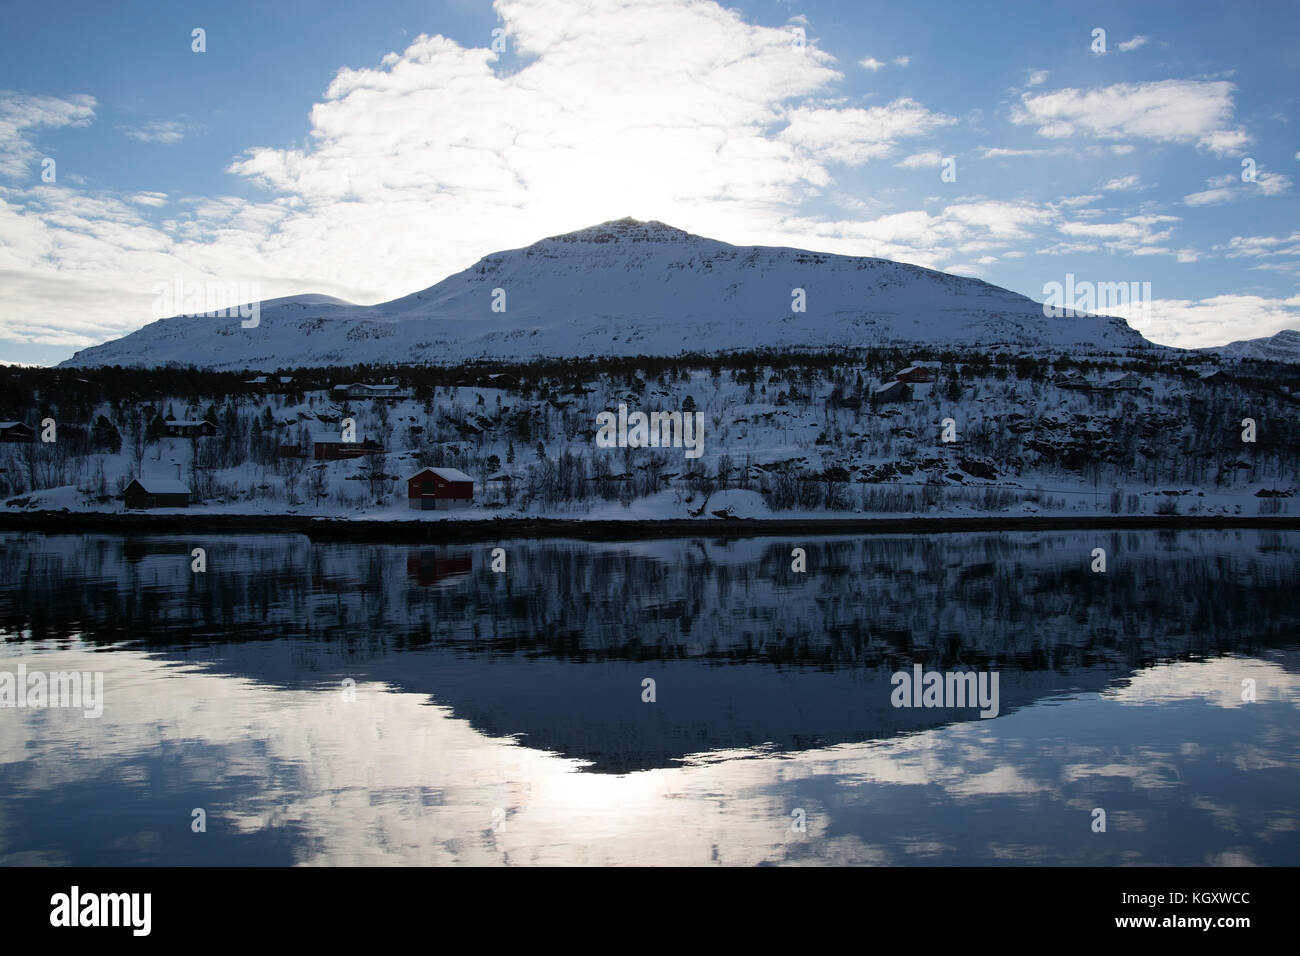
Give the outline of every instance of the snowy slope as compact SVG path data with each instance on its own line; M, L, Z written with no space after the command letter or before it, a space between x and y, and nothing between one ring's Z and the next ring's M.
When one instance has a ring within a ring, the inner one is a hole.
M116 341L78 352L66 366L194 364L217 369L258 369L371 362L454 362L481 357L512 360L593 355L675 354L769 347L862 347L898 343L1121 349L1149 344L1120 318L1048 319L1034 301L987 283L881 259L822 254L790 248L737 246L696 236L657 222L623 219L543 240L525 248L495 254L421 292L374 306L355 306L324 296L305 296L264 302L257 328L243 329L238 318L179 317L158 321ZM792 289L806 290L806 311L792 312ZM505 290L505 312L492 310L495 289Z
M1209 351L1215 351L1224 357L1258 359L1292 363L1300 363L1300 330L1281 330L1273 336L1246 340L1239 340Z

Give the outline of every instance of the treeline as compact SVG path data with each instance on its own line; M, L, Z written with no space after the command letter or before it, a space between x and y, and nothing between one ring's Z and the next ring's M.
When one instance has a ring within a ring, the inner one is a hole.
M0 366L0 420L20 420L34 426L44 416L87 425L92 410L101 404L137 404L179 398L189 405L223 404L230 398L257 393L247 382L258 376L293 378L291 386L273 388L295 405L306 392L328 390L337 384L395 382L414 389L416 399L426 400L439 387L505 388L514 391L570 394L592 378L607 375L630 384L647 378L680 377L692 370L735 371L755 376L761 368L780 372L792 368L823 370L852 365L880 377L919 361L965 367L971 376L1040 380L1064 371L1093 375L1131 370L1143 375L1166 374L1193 380L1210 357L1199 353L1143 352L1122 358L1054 356L973 350L910 348L868 348L856 350L753 350L718 354L686 353L676 356L588 357L571 359L538 359L528 362L475 361L456 365L367 364L322 368L285 368L274 371L214 371L192 367L138 368L134 367L56 368ZM1300 367L1277 362L1247 361L1223 366L1225 382L1273 396L1300 395Z

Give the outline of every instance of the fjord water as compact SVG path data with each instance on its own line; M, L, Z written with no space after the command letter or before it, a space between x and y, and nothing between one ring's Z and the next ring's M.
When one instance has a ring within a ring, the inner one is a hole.
M0 672L103 672L103 715L87 719L78 708L0 707L0 864L1022 864L1300 864L1300 788L1300 532L1205 531L1067 532L594 543L550 540L431 546L314 542L303 536L0 535ZM890 675L918 664L940 671L971 669L999 675L999 715L982 720L975 709L893 707ZM791 548L806 549L808 573L791 572ZM1090 571L1094 547L1107 549L1107 572ZM206 549L206 572L191 571L193 548ZM505 549L506 572L491 571L493 547Z

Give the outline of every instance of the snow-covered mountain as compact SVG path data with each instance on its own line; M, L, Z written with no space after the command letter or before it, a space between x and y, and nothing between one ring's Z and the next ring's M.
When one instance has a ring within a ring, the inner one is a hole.
M1122 319L1102 317L1048 318L1033 300L984 282L881 259L824 254L791 248L738 246L697 236L658 222L620 219L493 255L423 291L373 306L357 306L324 295L299 296L262 302L258 326L243 329L239 318L178 317L156 321L120 339L78 352L65 366L192 364L215 369L255 369L363 363L450 363L481 357L508 360L595 355L671 355L769 347L860 347L914 343L1023 348L1125 349L1150 345ZM805 310L796 311L795 289L805 290Z
M1291 363L1300 363L1300 331L1287 329L1280 331L1273 336L1244 340L1238 340L1212 350L1225 357L1268 360Z

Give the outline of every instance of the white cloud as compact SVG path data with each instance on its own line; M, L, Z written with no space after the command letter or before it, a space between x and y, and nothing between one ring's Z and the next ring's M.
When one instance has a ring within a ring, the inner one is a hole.
M152 207L161 207L167 203L167 194L160 192L143 192L135 194L131 197L131 201L137 204Z
M1184 196L1184 203L1189 206L1198 206L1216 204L1229 201L1233 198L1233 191L1228 188L1215 188Z
M1124 191L1137 189L1140 185L1140 177L1136 174L1132 174L1121 177L1112 179L1100 187L1104 191Z
M122 131L129 137L144 142L154 142L166 145L173 145L184 140L187 130L186 124L174 121L154 121L140 127L122 127Z
M29 165L39 154L31 138L33 133L40 128L51 128L85 126L93 119L96 102L93 96L75 95L65 98L50 96L30 95L0 90L0 176L19 178L27 175Z
M1284 236L1232 237L1227 244L1214 247L1223 252L1227 258L1252 258L1285 256L1290 257L1300 256L1300 231Z
M1125 83L1087 90L1068 88L1047 94L1022 93L1020 106L1010 114L1014 123L1036 126L1038 134L1053 140L1088 135L1103 139L1135 138L1161 142L1191 144L1218 153L1233 152L1251 140L1243 130L1233 127L1233 84L1223 81L1166 80L1140 83Z
M1300 327L1300 295L1285 299L1239 294L1227 294L1199 300L1156 299L1151 302L1149 318L1145 318L1135 309L1117 309L1114 313L1128 320L1132 326L1154 341L1181 348L1198 348L1224 345L1230 341L1271 336L1284 329Z
M868 56L857 62L861 67L872 72L876 72L885 67L886 63L874 57ZM903 55L896 57L891 61L893 65L902 68L907 67L910 63L910 56Z
M1250 198L1277 196L1288 192L1292 184L1288 176L1258 168L1254 182L1245 182L1238 176L1227 174L1209 178L1206 182L1208 189L1184 196L1182 201L1189 206L1203 206Z
M910 155L894 165L897 167L910 169L936 167L942 163L944 156L937 151L931 150Z
M1031 70L1028 77L1028 85L1033 86L1040 85L1047 80L1050 74L1048 70Z
M947 216L966 226L977 226L988 230L991 235L1003 239L1018 239L1030 236L1029 227L1043 225L1054 216L1050 211L1028 202L1008 202L993 200L984 201L958 204L947 207L944 211Z
M800 107L789 112L789 123L777 138L820 160L856 165L887 156L897 148L899 140L919 136L955 122L953 118L931 112L913 99L901 98L883 107L859 108L830 108Z
M1129 40L1118 43L1118 49L1122 52L1129 52L1145 46L1150 42L1150 38L1144 35L1136 35Z
M1036 148L1022 149L993 147L984 149L979 158L992 159L1051 156L1056 155L1063 155L1068 151L1064 148Z
M1116 222L1089 222L1068 221L1060 223L1059 232L1071 238L1103 241L1110 252L1121 252L1134 255L1174 255L1174 251L1159 245L1173 236L1172 224L1179 221L1178 217L1162 215L1138 215L1125 218Z
M994 254L1000 258L1016 258L1024 254L1013 246L1033 236L1036 231L1050 226L1058 216L1053 210L1028 202L1008 202L975 197L946 205L934 213L918 210L887 214L870 220L827 221L813 218L790 218L783 223L789 233L798 236L800 245L829 252L882 257L932 268L952 270L959 268L975 269L970 260L955 257L976 256L975 263Z

